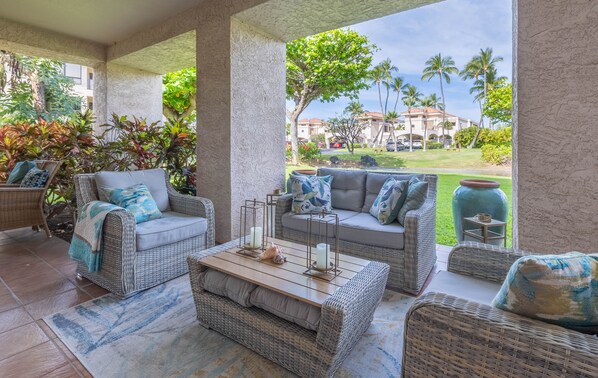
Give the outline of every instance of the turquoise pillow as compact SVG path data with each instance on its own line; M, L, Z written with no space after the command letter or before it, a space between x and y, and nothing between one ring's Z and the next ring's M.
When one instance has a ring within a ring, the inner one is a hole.
M24 178L27 173L32 169L38 166L32 161L25 161L23 162L18 162L12 170L6 182L8 184L19 184Z
M411 210L415 210L421 207L425 201L427 197L428 183L424 181L421 181L415 177L412 177L409 181L406 198L403 205L398 212L397 219L400 224L404 226L406 216L407 212Z
M547 255L525 256L519 259L512 265L500 290L492 302L493 306L503 310L555 324L587 333L598 333L598 255L588 255L578 252L572 252L561 255Z
M148 188L145 184L138 184L125 189L115 188L101 188L110 202L129 211L134 215L136 223L140 223L155 219L161 218L162 214L159 209Z
M408 181L401 181L397 180L390 176L383 185L370 210L370 214L377 218L380 224L387 225L396 220L400 209L405 201L407 194Z
M331 185L333 177L329 175L324 176L290 175L293 199L292 204L292 209L294 213L299 214L309 213L313 211L325 211L329 212L332 210L331 199Z
M20 184L20 188L44 188L49 178L49 174L48 170L43 170L36 168L32 168L27 172L25 176L22 180Z

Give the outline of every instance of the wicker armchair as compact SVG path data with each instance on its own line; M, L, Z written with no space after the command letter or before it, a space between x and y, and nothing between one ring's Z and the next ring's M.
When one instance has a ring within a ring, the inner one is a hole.
M585 334L497 309L488 305L442 293L430 292L417 299L407 315L405 326L405 336L402 368L404 377L466 377L594 377L598 377L598 337ZM466 277L477 278L487 282L502 282L513 262L526 253L475 243L464 243L455 247L449 256L448 271Z
M43 188L22 188L17 185L0 183L0 231L26 227L43 228L48 238L52 237L47 224L44 204L46 193L62 162L45 160L34 161L39 169L47 169L49 173L48 180Z
M96 272L89 272L84 264L78 263L77 273L112 292L122 297L127 297L137 292L154 286L189 272L186 257L193 252L201 251L215 245L215 231L214 210L212 202L208 199L180 194L168 183L168 176L165 175L170 211L190 216L204 218L207 222L207 228L204 234L138 252L137 243L136 223L132 214L125 210L110 212L105 219L104 228L103 252L101 269ZM76 195L78 207L81 208L84 204L99 198L94 174L82 174L75 176Z

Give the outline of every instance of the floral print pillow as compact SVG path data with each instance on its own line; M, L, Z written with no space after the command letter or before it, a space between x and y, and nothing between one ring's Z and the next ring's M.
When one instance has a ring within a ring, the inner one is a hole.
M325 211L329 212L332 210L331 199L331 185L333 177L329 175L327 176L315 176L291 175L291 185L293 198L292 207L293 212L297 214L305 214L314 211Z
M385 182L382 187L370 210L370 214L377 218L380 224L385 225L390 224L397 219L398 214L405 201L407 194L408 181L402 181L389 177Z
M162 214L159 209L148 188L145 184L138 184L125 189L113 188L101 188L110 202L129 211L134 215L136 223L140 223L155 219L161 218Z

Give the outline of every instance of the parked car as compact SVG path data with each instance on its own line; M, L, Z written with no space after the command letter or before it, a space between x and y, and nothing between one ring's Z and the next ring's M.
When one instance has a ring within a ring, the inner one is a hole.
M423 145L422 147L422 142L420 141L413 141L413 149L422 149Z
M395 142L393 141L388 141L386 147L386 149L388 152L395 151ZM397 142L396 149L397 151L401 151L405 149L405 144L404 146L401 142Z
M344 147L344 143L340 142L334 142L330 144L330 148L342 148Z

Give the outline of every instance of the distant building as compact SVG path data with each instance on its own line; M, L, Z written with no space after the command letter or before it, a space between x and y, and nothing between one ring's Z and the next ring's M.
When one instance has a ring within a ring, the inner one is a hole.
M73 80L75 84L73 88L74 93L82 98L81 107L83 111L87 109L93 110L93 69L89 67L78 65L79 64L63 63L63 74Z
M302 119L298 121L298 136L299 140L310 141L312 136L320 134L326 134L328 123L318 118L313 118L311 119Z
M442 141L442 111L434 108L411 108L409 112L406 111L400 114L404 117L404 129L397 132L398 138L401 141L409 140L410 124L412 125L412 129L413 139L421 141L425 138L429 141ZM471 120L456 116L445 112L445 120L450 122L451 126L450 130L445 127L445 139L452 143L455 133L463 128L478 125Z

